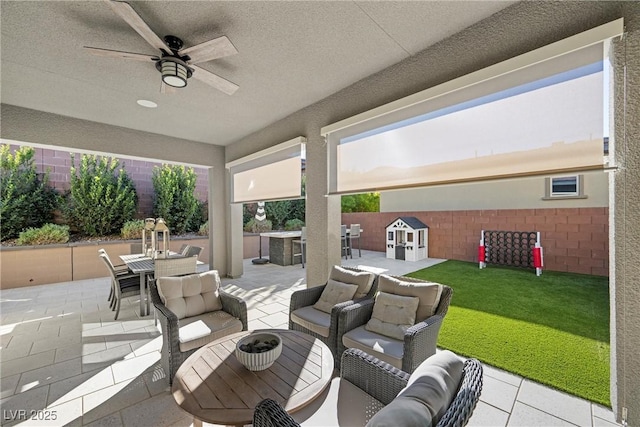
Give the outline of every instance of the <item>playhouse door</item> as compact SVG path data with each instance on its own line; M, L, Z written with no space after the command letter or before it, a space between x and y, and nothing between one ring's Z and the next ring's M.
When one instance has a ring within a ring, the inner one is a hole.
M405 260L405 246L403 245L396 245L395 250L395 259L400 260Z

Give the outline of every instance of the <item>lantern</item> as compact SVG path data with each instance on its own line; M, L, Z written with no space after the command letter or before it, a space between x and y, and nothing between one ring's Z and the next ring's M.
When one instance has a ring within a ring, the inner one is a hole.
M156 248L158 252L161 256L161 258L167 258L169 250L169 230L166 224L162 218L157 218L156 220L155 227L153 232L153 236L155 237L157 247Z
M153 230L155 226L155 218L146 218L144 221L144 227L142 231L142 254L148 256L152 256L152 248L154 247ZM151 237L151 241L148 245L147 240L147 234Z

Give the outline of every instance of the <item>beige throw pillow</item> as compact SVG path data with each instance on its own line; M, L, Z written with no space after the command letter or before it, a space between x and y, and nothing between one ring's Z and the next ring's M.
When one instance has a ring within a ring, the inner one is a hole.
M330 313L333 306L339 303L351 300L358 289L358 285L344 283L330 279L329 280L322 293L319 300L315 303L313 307L323 312Z
M367 295L372 285L375 278L375 274L367 271L356 271L337 266L333 266L332 270L330 274L330 279L345 283L358 285L358 288L353 298L361 298Z
M379 292L375 300L372 317L365 326L366 330L377 333L400 340L404 340L404 334L408 328L414 325L417 310L419 302L419 298L394 295L383 292Z
M203 273L177 277L162 277L157 279L157 284L158 292L162 301L168 309L172 311L180 319L195 316L203 313L222 309L222 304L219 295L220 281L218 273L215 269Z
M422 321L434 315L441 298L442 290L442 285L434 282L416 282L404 281L400 278L393 277L385 275L380 275L378 281L378 291L405 296L418 297L420 301L416 313L416 322Z

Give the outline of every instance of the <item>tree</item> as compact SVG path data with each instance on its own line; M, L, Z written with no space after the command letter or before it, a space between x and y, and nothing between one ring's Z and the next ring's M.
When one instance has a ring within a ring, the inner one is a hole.
M120 167L119 159L90 155L82 155L79 167L76 168L74 155L71 155L72 166L70 170L71 188L66 209L67 219L85 233L91 236L100 236L119 233L125 222L133 219L137 209L138 198L134 184L124 169Z
M11 154L9 145L4 144L0 146L0 240L5 240L16 236L26 228L38 228L53 219L53 213L58 204L58 193L48 185L48 173L38 174L34 162L35 150L31 147L23 146Z
M197 176L193 168L187 168L182 165L165 165L161 167L154 167L152 179L154 190L154 216L163 218L172 232L178 234L185 233L199 211L200 204L195 195Z

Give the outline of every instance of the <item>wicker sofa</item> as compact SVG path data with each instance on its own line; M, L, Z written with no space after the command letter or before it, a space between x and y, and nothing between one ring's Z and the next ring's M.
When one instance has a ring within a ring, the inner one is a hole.
M150 287L151 297L161 325L163 337L163 343L161 351L161 363L171 385L175 374L183 362L200 347L220 337L248 329L247 311L246 304L242 299L222 291L220 287L220 279L217 271L213 270L202 273L176 277L159 277Z
M333 380L329 391L320 407L312 408L313 414L305 408L291 416L274 400L266 399L259 403L254 411L253 427L296 427L301 425L349 426L386 427L408 427L419 426L458 427L466 425L470 418L481 394L483 377L481 364L475 359L463 360L449 351L440 352L423 362L413 374L409 374L357 349L351 348L343 354L340 377Z

